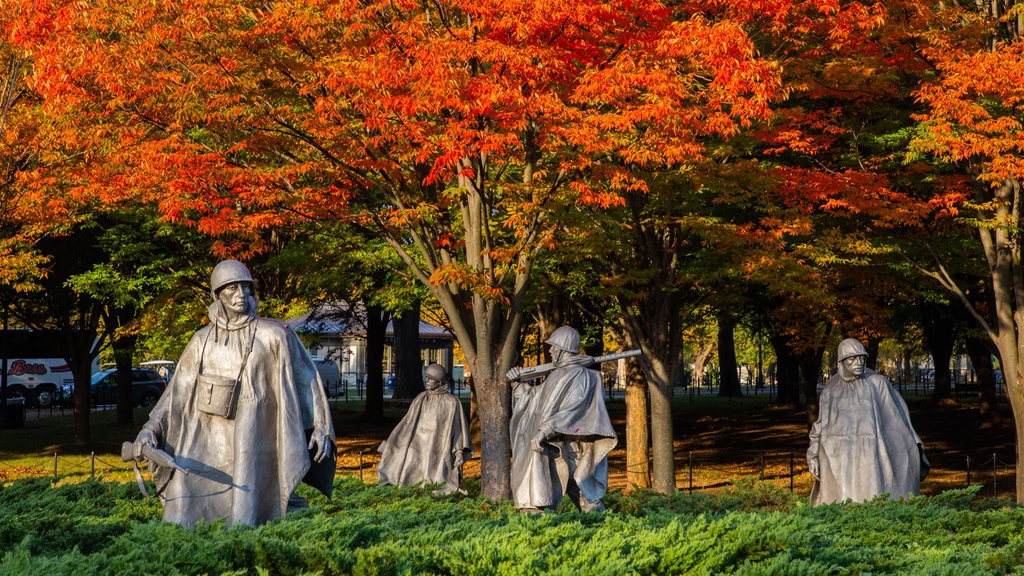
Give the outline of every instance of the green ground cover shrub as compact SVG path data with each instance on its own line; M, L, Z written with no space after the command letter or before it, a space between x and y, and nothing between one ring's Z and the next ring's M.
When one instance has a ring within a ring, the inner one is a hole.
M479 497L431 497L429 489L378 488L353 478L339 478L331 500L309 490L310 509L258 527L225 528L220 522L188 530L162 522L159 501L142 499L134 483L90 481L54 485L45 480L22 480L3 484L0 495L0 574L343 574L366 575L417 574L783 574L1024 574L1024 508L1011 502L981 499L972 488L897 503L881 499L866 503L809 507L799 497L768 484L746 481L723 493L665 496L643 491L627 495L609 494L607 513L586 515L565 508L558 514L522 517L508 503L495 503Z

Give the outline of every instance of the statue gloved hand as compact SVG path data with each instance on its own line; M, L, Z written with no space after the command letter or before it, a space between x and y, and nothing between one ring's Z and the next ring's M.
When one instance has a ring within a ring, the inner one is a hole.
M808 459L808 469L812 476L816 480L820 480L819 473L819 463L817 459Z
M314 461L319 463L325 460L329 455L333 455L336 449L336 445L333 438L328 434L324 428L320 427L315 427L312 433L308 446L309 450L315 450L313 457Z
M152 428L147 425L141 429L133 443L134 447L134 455L135 459L140 461L145 459L144 452L146 447L159 447L159 439L157 434Z
M544 448L543 443L548 439L541 433L537 433L531 440L531 449L535 452L540 453L544 453Z

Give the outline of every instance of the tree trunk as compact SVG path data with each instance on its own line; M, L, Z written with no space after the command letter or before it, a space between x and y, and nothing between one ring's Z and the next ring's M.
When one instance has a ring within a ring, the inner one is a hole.
M970 336L965 340L965 346L974 371L978 388L979 408L979 414L984 422L993 426L1001 423L1001 417L996 409L997 403L997 393L995 373L989 343L976 337Z
M719 396L730 397L742 397L742 388L738 374L738 368L735 350L734 331L737 323L729 314L720 313L718 317L718 342L720 378Z
M394 398L411 399L420 393L424 391L423 373L423 363L421 357L419 334L420 314L420 303L416 302L411 310L393 317L392 322L394 336L393 343L393 350L395 361L395 383Z
M137 336L133 335L117 337L112 342L112 346L117 372L117 424L133 425L134 409L132 382L132 368Z
M985 328L999 352L1015 427L1017 452L1016 461L1016 500L1024 504L1024 416L1024 367L1021 362L1024 351L1024 279L1021 268L1021 245L1017 234L1006 226L981 226L978 229L991 274L994 327L978 313L964 294L959 292L961 300L974 315L979 324ZM991 212L979 209L979 220L984 222L990 218L997 222L1020 223L1020 182L1008 179L999 187L993 188L982 182L975 183L976 197L980 205L992 207ZM945 285L955 289L955 283L947 276L936 275Z
M382 369L386 336L386 328L390 317L378 306L366 305L366 398L363 416L368 420L378 422L383 420L383 408L384 382Z
M776 404L794 407L800 406L800 393L802 382L799 359L789 346L789 338L781 335L773 335L768 337L776 356L776 377L777 393Z
M922 330L933 360L934 370L934 398L939 399L949 399L952 395L952 390L950 374L950 364L957 333L957 325L952 314L947 305L925 303L918 307L921 320Z
M510 470L511 442L509 427L509 420L511 412L511 398L509 382L503 377L492 377L484 382L476 381L481 435L481 489L484 496L494 500L511 498Z
M67 358L71 367L75 384L73 401L75 409L74 419L75 423L75 444L80 447L88 447L92 444L90 419L91 411L91 389L92 363L99 351L93 346L97 338L96 330L63 330L65 341L69 343L70 358Z
M673 370L679 367L682 350L682 335L678 303L672 294L659 291L640 302L622 302L623 317L620 321L630 338L643 352L641 363L649 387L650 399L652 474L652 488L659 493L669 495L675 493L675 458L672 410L671 402L675 377Z
M704 385L706 367L709 358L714 350L714 344L709 343L703 345L698 352L694 361L694 370L690 385L699 388Z
M639 363L634 360L626 360L625 364L627 368L625 396L626 414L626 491L636 488L651 488L649 425L647 420L648 400L648 387Z
M817 386L821 376L821 366L824 348L820 347L815 349L808 349L798 355L799 381L805 392L807 420L809 425L817 420L819 407L817 390Z

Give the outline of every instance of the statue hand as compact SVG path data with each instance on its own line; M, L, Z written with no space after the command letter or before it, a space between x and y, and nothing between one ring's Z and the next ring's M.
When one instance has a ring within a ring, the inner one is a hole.
M808 469L812 476L816 480L820 480L819 473L819 463L817 459L810 460L809 458L808 463Z
M333 453L336 447L333 438L330 437L323 428L318 427L313 430L308 446L310 450L315 450L313 458L315 462L319 463Z
M146 447L157 447L160 443L154 430L144 427L138 434L134 442L134 456L136 460L145 460L144 451Z
M518 380L520 375L522 372L522 368L518 367L512 367L506 374L506 378L511 381Z
M531 449L538 453L544 453L545 449L542 443L546 442L547 438L543 432L538 432L531 440Z

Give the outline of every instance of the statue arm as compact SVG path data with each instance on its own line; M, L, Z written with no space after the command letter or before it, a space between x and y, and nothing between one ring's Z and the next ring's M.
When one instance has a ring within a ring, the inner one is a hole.
M809 434L809 446L806 457L809 471L816 480L820 478L819 474L820 470L819 454L820 452L820 439L823 421L827 412L821 408L826 407L830 399L830 395L826 387L819 398L819 410L818 417L811 427Z

